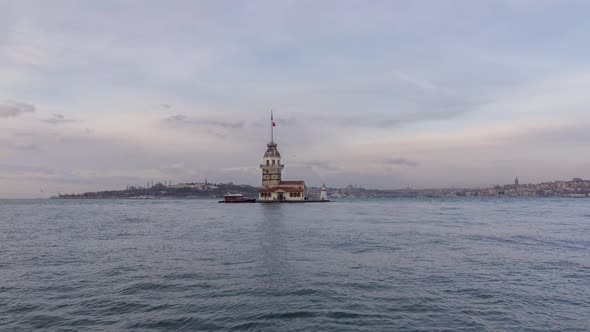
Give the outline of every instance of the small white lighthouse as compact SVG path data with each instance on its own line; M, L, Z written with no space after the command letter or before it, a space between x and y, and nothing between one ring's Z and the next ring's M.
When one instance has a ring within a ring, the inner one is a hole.
M320 197L320 201L328 201L327 191L324 183L321 188Z

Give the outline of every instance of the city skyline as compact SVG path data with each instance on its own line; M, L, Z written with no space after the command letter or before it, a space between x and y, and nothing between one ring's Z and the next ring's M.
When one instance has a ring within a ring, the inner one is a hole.
M310 186L342 187L351 184L380 189L406 188L482 187L512 182L517 175L522 183L537 183L561 179L590 178L590 98L584 88L590 83L589 50L586 41L590 31L585 15L590 8L587 2L505 1L475 3L467 1L283 2L260 1L214 2L99 1L1 1L0 7L0 198L49 196L61 192L80 192L119 188L152 180L229 182L259 185L260 160L269 140L269 112L275 111L275 139L283 156L285 177L303 179Z

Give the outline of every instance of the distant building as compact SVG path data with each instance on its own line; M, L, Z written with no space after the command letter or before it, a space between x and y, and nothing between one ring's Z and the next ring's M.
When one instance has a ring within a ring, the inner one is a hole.
M262 163L260 167L262 170L262 185L259 191L259 195L258 199L262 201L274 201L305 200L305 184L303 180L289 181L283 181L281 173L284 166L281 162L281 157L273 138L275 122L271 111L271 140L267 145L267 149L262 159Z

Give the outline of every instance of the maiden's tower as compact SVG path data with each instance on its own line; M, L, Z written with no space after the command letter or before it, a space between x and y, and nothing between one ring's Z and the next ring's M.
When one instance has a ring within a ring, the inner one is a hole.
M259 190L258 201L266 202L287 201L302 201L306 200L305 191L305 182L301 180L290 181L283 181L281 175L284 165L281 161L281 156L274 141L274 128L276 125L271 111L271 140L267 145L267 149L262 159L262 164L259 166L262 170L262 184Z

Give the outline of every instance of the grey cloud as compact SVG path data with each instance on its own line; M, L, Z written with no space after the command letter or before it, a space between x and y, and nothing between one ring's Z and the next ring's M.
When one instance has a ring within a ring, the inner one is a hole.
M0 169L3 173L22 174L26 173L30 174L31 173L43 175L52 175L56 173L51 170L43 168L26 166L24 165L4 164L0 164Z
M390 128L410 124L453 119L477 111L490 101L479 96L452 92L444 85L437 85L427 82L413 83L419 79L400 78L396 76L386 75L385 78L368 79L364 78L352 83L337 83L335 87L324 87L316 98L309 99L307 108L318 114L311 119L326 123L351 127L382 128ZM332 110L339 109L339 114L333 114Z
M190 176L194 174L194 172L192 168L186 166L184 162L174 163L176 164L167 165L163 166L158 169L164 174L178 178L179 177Z
M475 110L480 104L464 102L457 102L444 105L440 105L424 106L417 110L413 110L401 112L394 111L386 113L370 113L360 111L356 113L366 113L366 115L345 116L333 117L318 117L314 119L326 123L349 127L387 128L397 127L409 124L452 119L463 115ZM430 110L422 110L427 107Z
M214 131L208 130L207 132L208 134L220 139L227 139L228 137L228 136L221 133L216 132Z
M36 144L17 144L13 145L13 148L19 150L35 151L38 150L38 145Z
M12 101L6 101L0 104L0 118L16 117L24 113L32 113L36 110L34 106L30 104L20 102Z
M56 113L49 118L41 120L43 122L55 125L74 122L74 120L68 119L66 119L64 115Z
M274 120L278 127L279 125L283 126L292 126L296 125L296 121L297 122L295 118L277 118Z
M514 143L537 144L543 142L549 144L577 144L590 142L590 124L583 124L574 125L536 128L524 128L518 133L511 134L497 137L497 141L501 143L516 144Z
M14 150L31 151L38 150L38 146L37 144L29 143L25 143L10 141L11 140L0 139L0 146L3 146Z
M12 134L14 138L15 137L23 137L25 138L38 137L38 133L33 132L21 131L20 132L16 132Z
M167 117L162 121L169 124L177 124L188 125L216 127L226 128L233 129L243 128L245 124L243 121L238 121L234 122L226 121L213 120L193 118L180 114Z
M7 176L0 176L0 178L13 179L17 179L20 181L33 181L38 182L46 187L50 184L56 185L71 184L83 185L93 191L104 186L104 189L115 189L123 187L126 184L142 184L145 179L141 177L125 176L110 176L107 178L91 174L84 176L75 175L72 171L68 172L55 172L47 170L33 171L35 170L22 170L24 171L15 172ZM83 192L86 190L82 189L76 192Z
M307 166L313 167L324 170L331 171L335 171L339 170L339 168L331 164L331 162L327 161L310 161L308 162L303 162L300 164Z
M549 142L564 144L567 143L573 143L590 142L590 125L585 126L575 126L563 128L547 128L536 130L531 130L530 132L526 133L519 137L521 139L532 142L537 142L541 140Z
M391 165L405 166L414 167L419 166L419 162L407 159L408 158L398 157L391 157L393 158L388 158L384 159L384 163Z

